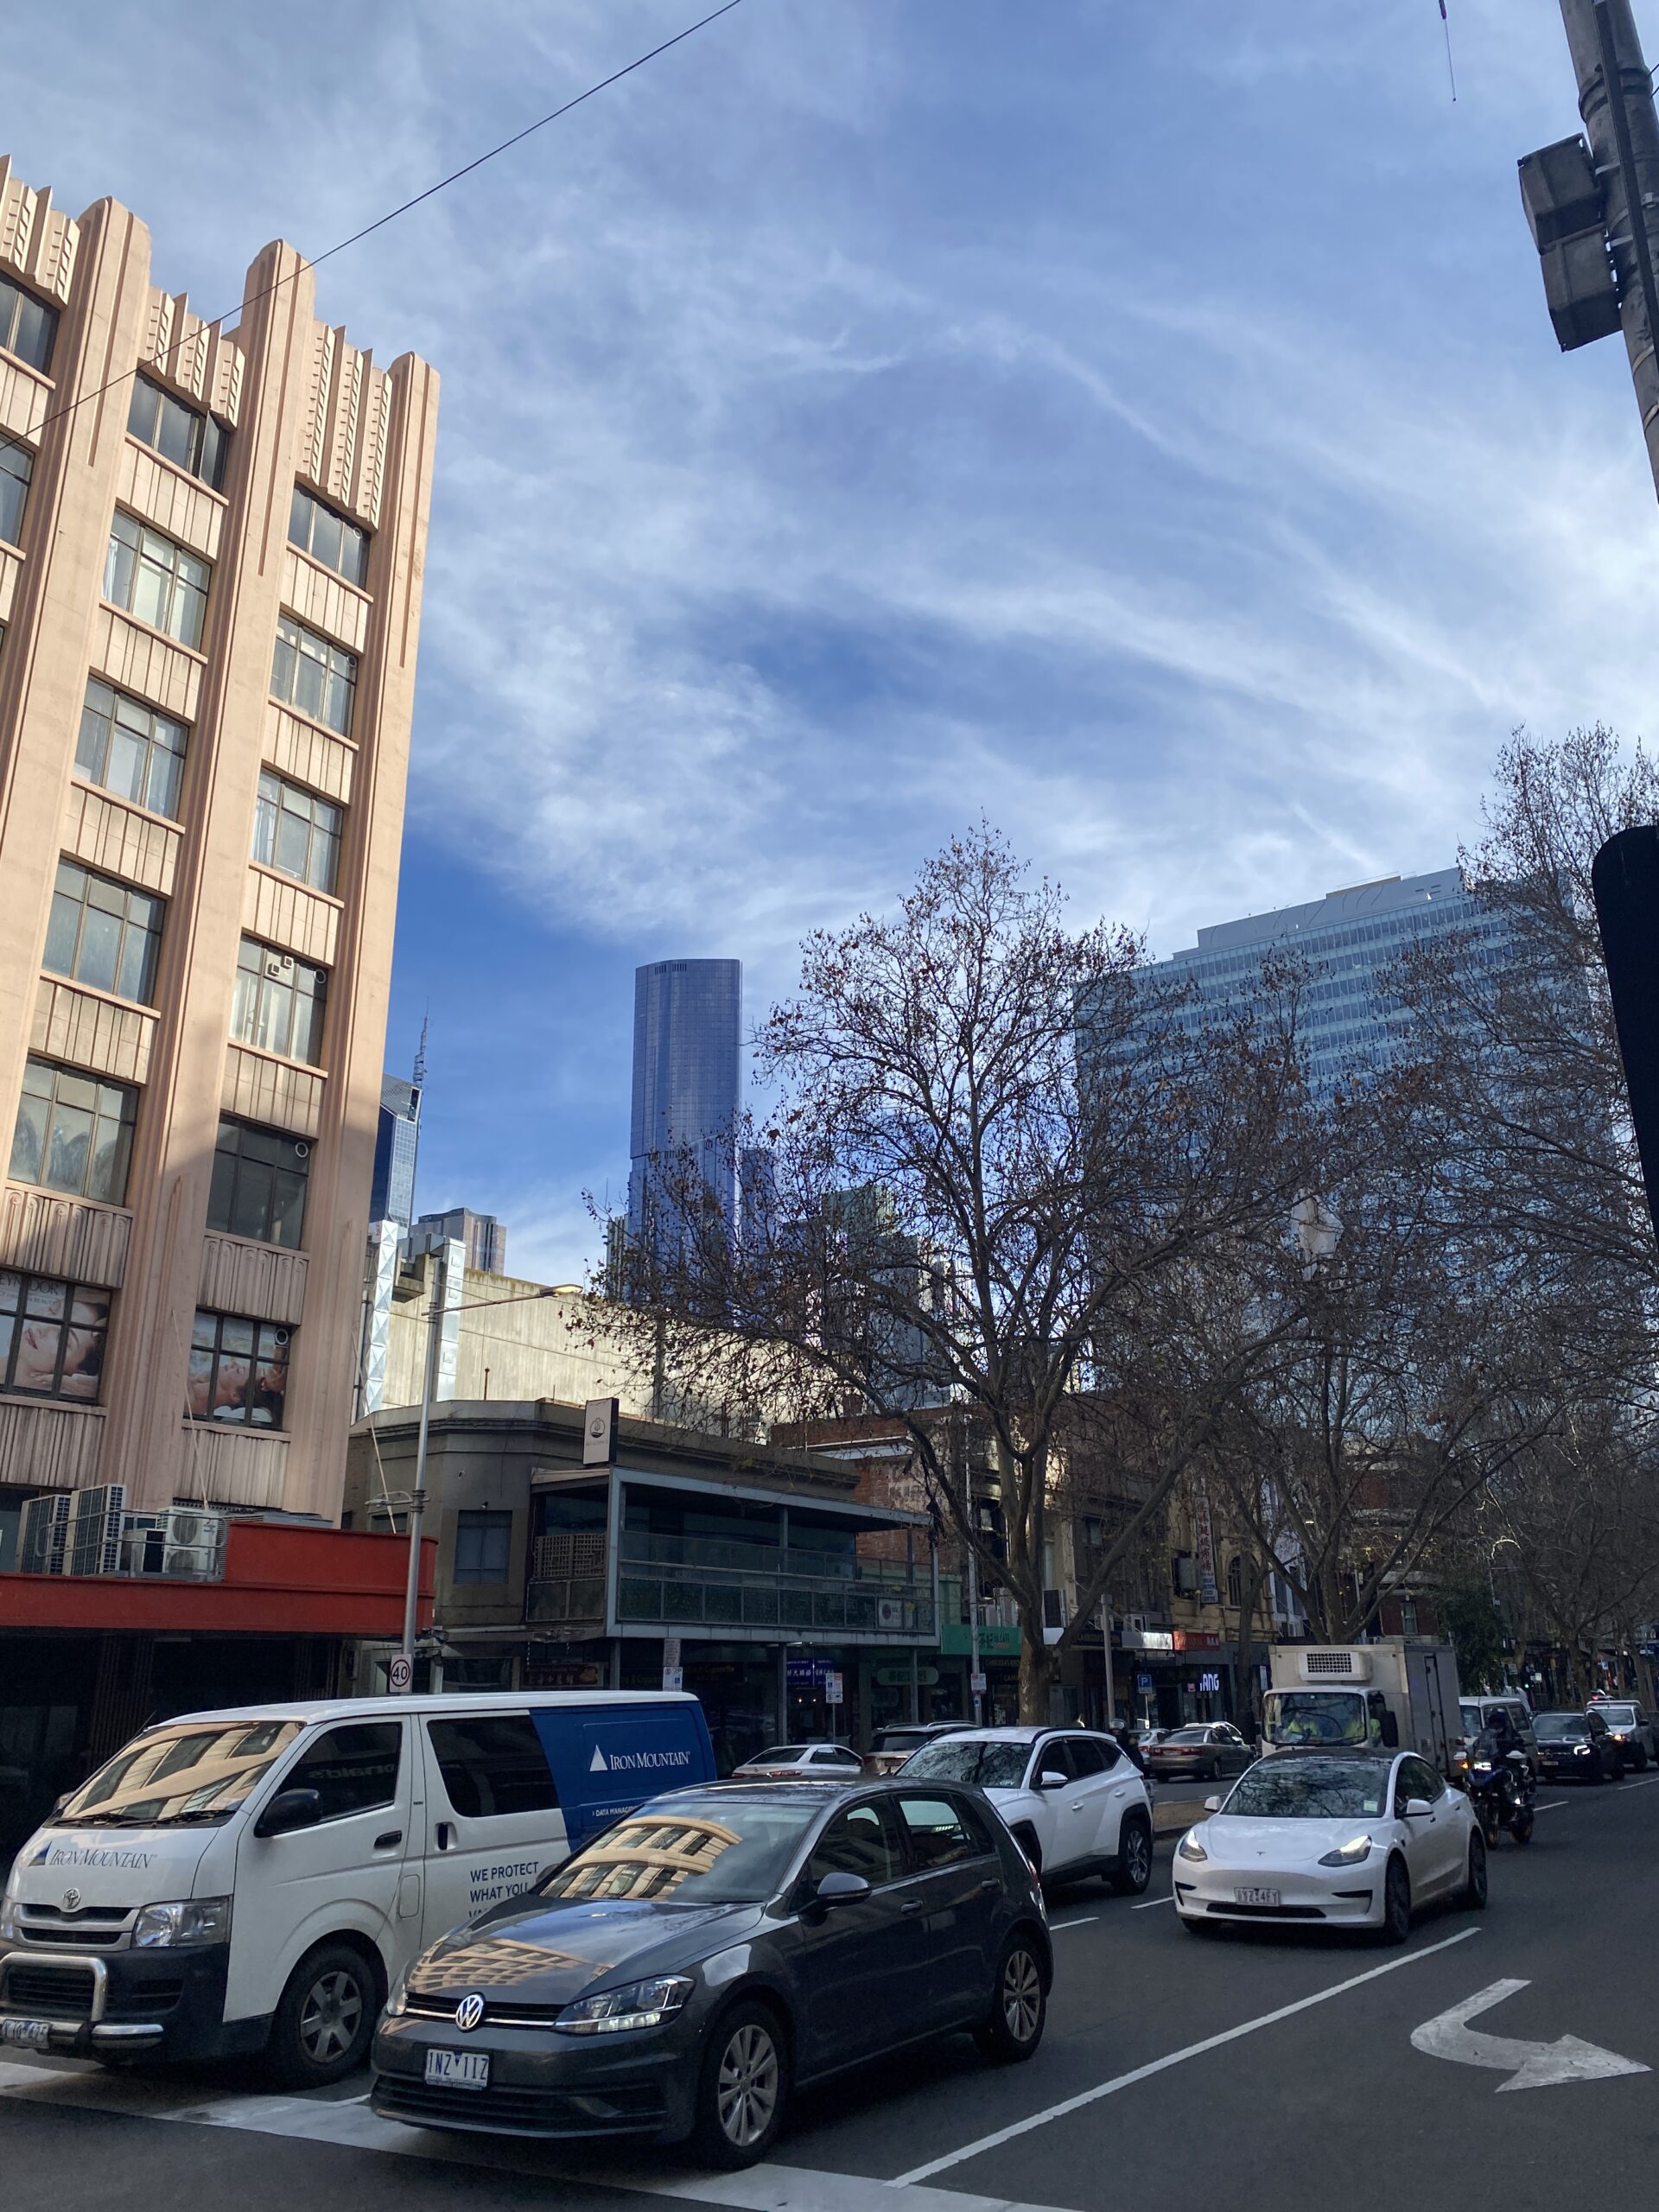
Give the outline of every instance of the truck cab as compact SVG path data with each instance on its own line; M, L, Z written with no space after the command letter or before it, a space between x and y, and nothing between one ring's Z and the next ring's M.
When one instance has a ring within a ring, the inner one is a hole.
M1264 1695L1264 1738L1268 1752L1294 1748L1410 1750L1447 1774L1462 1732L1455 1657L1450 1646L1428 1638L1396 1636L1351 1646L1274 1646L1269 1655L1271 1685Z

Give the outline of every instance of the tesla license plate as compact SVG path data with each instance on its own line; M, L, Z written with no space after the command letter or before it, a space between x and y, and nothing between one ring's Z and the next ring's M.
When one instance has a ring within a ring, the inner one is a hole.
M0 2044L43 2051L49 2048L51 2023L43 2019L0 2018Z
M481 2090L489 2087L490 2057L487 2053L458 2051L431 2048L426 2055L424 2079L429 2085Z
M1271 1908L1279 1908L1281 1903L1281 1891L1277 1888L1254 1886L1238 1886L1234 1892L1236 1904L1245 1906Z

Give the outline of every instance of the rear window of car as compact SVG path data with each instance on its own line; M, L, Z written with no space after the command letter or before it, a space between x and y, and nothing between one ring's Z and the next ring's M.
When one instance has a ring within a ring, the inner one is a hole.
M1176 1745L1201 1744L1209 1740L1209 1731L1204 1727L1190 1726L1176 1730L1162 1739L1163 1745Z
M1637 1709L1631 1705L1603 1704L1597 1708L1602 1718L1611 1726L1630 1727L1637 1725Z
M771 1764L800 1763L806 1758L808 1747L804 1745L773 1746L758 1752L744 1764Z

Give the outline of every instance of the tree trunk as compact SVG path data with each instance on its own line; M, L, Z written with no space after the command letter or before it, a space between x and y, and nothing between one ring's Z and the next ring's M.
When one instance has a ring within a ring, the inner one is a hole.
M1240 1731L1253 1738L1260 1733L1257 1690L1250 1669L1250 1654L1255 1640L1255 1621L1268 1574L1253 1545L1243 1552L1241 1566L1241 1604L1235 1653L1234 1675L1240 1707L1233 1718Z
M1048 1726L1050 1721L1050 1690L1058 1678L1057 1654L1045 1643L1040 1605L1033 1615L1022 1602L1020 1607L1021 1634L1019 1674L1020 1721L1023 1725Z

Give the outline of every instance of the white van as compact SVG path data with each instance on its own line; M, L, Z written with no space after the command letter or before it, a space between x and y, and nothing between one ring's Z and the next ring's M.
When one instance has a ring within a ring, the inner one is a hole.
M107 2061L264 2052L276 2080L295 2088L337 2080L362 2059L391 1980L426 1947L454 1925L526 1888L593 1832L662 1789L715 1778L702 1708L690 1694L563 1692L365 1699L251 1707L188 1715L147 1729L67 1799L20 1851L0 1904L0 2046L71 2051Z

